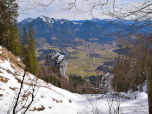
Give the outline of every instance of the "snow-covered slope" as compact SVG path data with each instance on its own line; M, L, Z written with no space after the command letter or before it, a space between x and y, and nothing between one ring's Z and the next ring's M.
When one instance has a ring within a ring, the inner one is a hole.
M65 19L60 19L50 18L43 15L42 14L39 18L43 19L41 20L47 23L54 24L54 23L63 24L67 22L71 22L69 20Z
M25 107L23 106L26 101L26 98L29 97L27 104L31 99L30 94L32 91L32 85L36 83L36 81L37 79L36 89L35 88L36 95L33 103L27 112L27 114L93 114L93 112L100 112L97 114L108 114L109 112L109 106L107 101L113 100L112 99L109 94L105 95L101 94L95 95L81 95L76 93L72 93L63 89L59 88L47 83L44 81L40 79L38 79L33 75L29 73L26 73L25 79L21 96L20 97L20 101L17 110L22 109L19 113L19 114L23 111ZM24 71L24 70L20 68L22 66L24 69L24 65L12 54L4 48L3 49L0 45L0 114L6 114L12 107L20 87L20 83L23 77ZM121 93L121 97L115 97L118 99L114 99L113 106L114 106L113 110L117 105L117 103L121 103L120 108L121 112L127 114L143 114L148 111L147 106L147 94L143 92L139 93L135 93L128 95L130 94ZM135 98L136 95L136 100Z
M73 94L68 91L61 89L45 82L40 79L39 78L36 87L36 91L38 91L38 93L36 95L35 100L27 113L31 114L33 113L50 114L50 113L54 114L58 114L63 113L61 114L69 113L69 114L73 113L77 113L78 109L80 109L80 107L76 102L80 96L81 95L75 94ZM22 80L24 72L23 69L22 69L11 61L9 55L8 58L5 58L4 53L6 56L8 52L10 56L10 52L9 52L5 49L1 47L0 52L1 53L0 58L0 113L6 113L12 104L14 99L14 95L16 97L17 94L20 87L20 81ZM36 82L36 77L29 73L26 73L25 79L23 87L23 90L26 91L26 90L31 91L32 87L31 84ZM23 97L25 93L22 90L22 98L25 98ZM37 111L38 108L43 109L42 111ZM13 59L18 59L16 58L15 58ZM19 104L22 105L22 104L23 103ZM44 108L44 109L42 108L43 106Z
M22 19L21 23L29 23L35 19L29 18L27 18L23 20Z

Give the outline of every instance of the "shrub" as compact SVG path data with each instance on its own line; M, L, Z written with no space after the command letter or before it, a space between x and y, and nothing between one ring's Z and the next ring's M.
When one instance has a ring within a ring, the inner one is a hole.
M54 73L58 73L59 71L60 70L56 67L58 66L54 66L54 68L52 65L52 69Z
M73 87L76 88L77 86L77 84L74 80L73 82Z
M62 88L61 87L61 82L59 78L58 80L58 87Z
M56 86L58 82L56 77L54 75L53 78L53 85L55 85Z
M60 73L59 72L58 75L61 79L62 77Z
M50 80L49 78L50 82L51 83L53 79L52 80L52 75L50 75Z
M47 75L45 80L48 84L49 82L49 77Z
M44 67L42 67L42 69L45 75L47 75Z
M84 94L86 90L84 87L82 91Z

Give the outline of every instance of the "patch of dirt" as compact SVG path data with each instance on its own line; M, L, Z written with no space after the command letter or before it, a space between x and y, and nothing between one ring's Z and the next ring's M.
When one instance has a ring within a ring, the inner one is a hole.
M4 94L0 94L0 97L4 96L2 95Z
M51 99L57 103L62 103L62 100L57 100L54 98Z
M21 80L19 78L15 77L15 79L19 82L17 83L21 83Z
M14 73L13 73L9 70L8 69L6 70L9 74L13 74L11 75L15 76Z
M18 88L15 87L8 87L12 90L14 91Z
M72 103L72 100L69 99L69 102Z
M0 81L4 83L7 83L9 79L7 78L2 77L4 76L0 76Z
M48 107L51 109L52 109L52 107Z
M18 68L25 68L25 65L20 61L18 61L18 58L6 49L4 48L0 49L0 50L2 53L1 55L0 53L0 58L2 61L7 60L9 59L10 61L9 62L14 64L14 67L12 64L11 66L13 69Z
M0 88L0 90L6 91L4 89Z
M29 110L31 111L42 111L46 108L45 107L41 105L41 108L36 108L35 106L33 110Z

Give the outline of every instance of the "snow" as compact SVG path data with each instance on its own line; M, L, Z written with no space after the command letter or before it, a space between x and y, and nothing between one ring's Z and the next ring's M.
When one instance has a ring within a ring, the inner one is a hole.
M58 63L60 62L64 59L64 55L62 55L58 52L55 53L57 54L53 53L49 54L49 57L51 54L52 58L51 57L52 60L57 57L59 58L55 61Z
M64 21L61 21L61 24L64 24Z
M41 16L39 17L43 20L42 21L46 22L46 20L45 16Z
M79 24L80 23L72 22L75 24Z
M47 19L48 22L51 23L53 23L51 21L53 20L51 19Z
M0 49L2 49L2 46L0 46Z
M56 23L54 22L59 20L58 19L50 18L42 15L42 16L39 17L43 20L41 21L47 22L51 24Z
M6 70L8 70L14 73L14 69L12 68L10 62L6 60L4 60L4 62L0 60L0 67Z
M58 21L60 19L55 19L53 20Z
M18 59L16 60L21 61L21 58L19 57L16 58Z
M38 79L38 82L36 88L38 91L35 98L35 101L27 112L27 114L79 114L90 114L94 113L92 111L97 112L104 114L109 114L109 106L107 101L112 101L112 100L111 93L103 94L91 95L93 94L82 94L72 93L66 90L57 87L47 83L40 79ZM16 92L17 94L20 86L20 84L16 79L16 78L21 79L23 78L24 71L22 69L15 67L15 65L7 60L2 61L1 59L0 62L0 76L9 81L3 83L0 79L0 94L3 96L0 96L0 113L2 114L6 114L9 108L13 102L13 98ZM117 104L120 103L120 109L122 113L129 114L141 114L148 113L148 108L147 93L143 92L136 92L128 94L129 93L120 92L121 96L119 97L113 98L114 102L113 103L113 110L117 108ZM23 89L31 91L32 87L28 84L32 83L30 82L34 83L36 79L36 77L30 73L26 73ZM34 107L39 108L43 106L45 109L41 111L29 111L34 109ZM59 60L63 59L63 55L57 53L53 56L55 57L59 56ZM131 99L127 99L122 96L127 96ZM17 88L17 90L13 90L10 88ZM108 103L112 104L112 102ZM11 67L14 66L14 68ZM72 101L71 103L69 102ZM95 110L92 109L97 109Z
M53 59L61 54L57 52L55 55L53 52L52 56L52 60Z
M102 80L110 75L109 71L108 73L107 71L106 76L105 74L102 78Z
M54 23L54 20L51 20L51 23Z
M60 55L57 62L58 63L63 60L64 56L65 55Z

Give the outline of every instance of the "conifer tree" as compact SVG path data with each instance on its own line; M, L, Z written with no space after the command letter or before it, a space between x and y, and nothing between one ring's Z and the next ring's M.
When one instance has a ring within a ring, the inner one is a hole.
M34 32L32 24L30 23L28 30L28 39L29 53L29 62L28 67L29 65L30 71L31 73L35 74L37 69L36 57L35 48L35 41L33 36L34 34Z
M61 87L61 82L59 78L58 80L58 87L62 88Z
M58 82L57 78L54 76L53 77L53 85L57 86Z
M32 73L33 74L35 74L37 70L36 56L35 49L35 45L34 36L33 38L34 33L32 25L30 23L28 30L28 34L25 26L23 26L23 27L21 39L22 45L22 60L24 64L25 64L28 69L28 71Z
M16 0L0 0L0 40L1 38L0 43L0 45L2 45L8 49L8 50L12 51L15 55L19 56L20 47L19 36L16 22L17 20L18 12L17 14L18 8L18 3L17 5Z
M21 50L22 60L23 62L28 68L27 64L28 66L29 58L29 52L28 41L28 37L27 32L25 26L23 26L23 29L21 38L22 50L21 48L22 52Z
M6 35L7 31L7 26L6 19L8 16L7 17L7 12L6 12L8 8L7 9L6 2L1 0L0 1L0 16L1 14L0 19L0 37L1 41L0 39L0 45L4 45L4 41L6 41L5 38L5 36L8 36Z
M16 26L18 25L15 24L13 29L12 32L12 36L10 41L10 45L11 45L10 49L14 55L15 54L17 56L22 56L20 54L21 48L20 50L21 46L21 45L19 37L19 33L17 27Z

